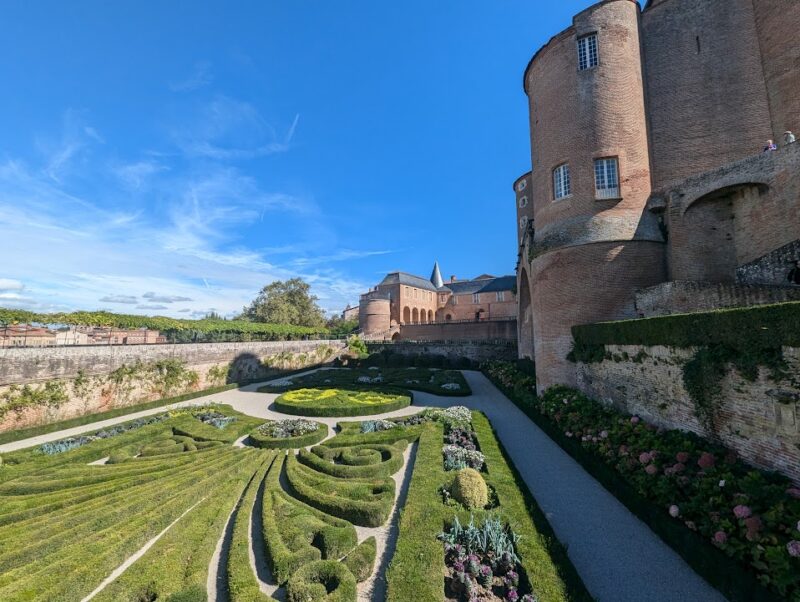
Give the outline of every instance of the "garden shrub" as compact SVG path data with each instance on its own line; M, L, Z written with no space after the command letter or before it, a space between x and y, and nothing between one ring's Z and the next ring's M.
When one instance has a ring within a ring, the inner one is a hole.
M357 582L365 581L372 573L376 557L377 549L377 544L374 536L370 536L362 542L345 557L343 561L344 563L355 577Z
M488 505L488 489L486 483L480 473L473 469L469 468L465 468L457 471L452 487L452 494L455 499L467 508L471 510L484 507Z
M389 412L404 408L411 404L411 393L398 389L382 388L371 391L339 389L331 388L316 388L314 389L297 389L284 393L275 400L274 405L276 411L292 415L311 416L357 416Z
M290 602L356 602L356 579L345 564L332 560L323 560L306 564L295 572L287 583L287 597Z
M329 432L326 424L300 419L290 419L278 421L268 421L250 433L249 438L251 443L257 447L275 449L301 448L317 443L325 438Z
M396 473L403 465L404 460L403 453L407 445L406 440L401 440L391 444L368 444L351 447L332 448L322 445L313 447L310 452L304 449L299 451L297 458L300 463L319 472L338 478L352 479L356 478L365 479L373 479L387 477Z
M704 577L732 600L749 602L776 599L800 599L800 549L793 554L800 536L794 517L800 516L800 490L784 477L754 469L738 460L734 452L689 433L661 429L592 400L577 391L564 387L553 387L540 400L533 395L519 397L504 389L520 408L677 551Z

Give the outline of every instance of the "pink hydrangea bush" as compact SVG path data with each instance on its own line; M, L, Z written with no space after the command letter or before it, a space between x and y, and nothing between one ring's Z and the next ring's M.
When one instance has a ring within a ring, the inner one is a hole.
M800 598L800 487L777 475L756 470L738 459L734 452L691 434L675 430L660 429L637 416L630 416L588 398L579 392L565 387L554 387L539 398L532 394L522 396L506 391L524 411L531 410L549 421L559 432L571 434L570 444L580 446L612 468L639 494L663 510L668 519L678 521L729 556L750 567L762 583L790 600Z

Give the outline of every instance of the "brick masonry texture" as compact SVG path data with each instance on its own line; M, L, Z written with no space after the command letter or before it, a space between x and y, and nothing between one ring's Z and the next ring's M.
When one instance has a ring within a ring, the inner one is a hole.
M800 287L791 288L785 287L738 284L671 281L637 291L635 300L636 310L639 317L650 317L681 313L704 311L725 308L779 303L789 301L800 301Z
M332 359L346 349L344 341L293 341L289 342L215 343L168 345L102 346L30 348L0 348L0 395L19 385L38 387L44 382L59 382L70 399L56 407L31 407L20 413L11 411L0 420L0 432L59 421L158 399L162 396L138 376L121 383L110 382L107 377L113 371L124 366L148 365L160 360L179 359L198 376L197 383L188 389L172 391L171 396L224 384L274 376L283 371L313 366ZM84 389L75 386L74 382L81 373L85 381Z
M695 349L674 349L661 346L622 346L610 345L605 347L614 359L592 364L578 364L578 387L588 395L604 403L612 405L660 426L680 429L718 440L755 466L781 472L800 485L800 387L797 382L771 380L768 370L762 368L758 380L749 382L732 369L722 381L721 405L713 422L715 432L707 432L695 414L695 406L683 384L682 367L694 355ZM800 374L800 348L783 348L790 374Z
M516 320L471 322L461 323L442 323L423 325L401 325L399 329L400 340L417 341L510 341L517 342L517 324Z
M642 289L639 314L668 313L794 298L794 291L776 292L739 286L749 284L786 285L787 259L795 257L800 231L800 144L783 146L783 131L800 129L800 2L777 0L649 0L642 11L633 0L603 0L576 15L571 26L557 35L534 55L524 74L523 85L529 101L532 170L529 176L534 224L533 240L518 232L519 356L536 358L539 387L576 383L575 367L566 361L572 324L636 317L636 291ZM620 199L597 200L593 166L596 158L619 158ZM597 35L599 63L593 68L578 70L578 40L585 35ZM572 193L567 198L554 200L553 169L569 163ZM780 144L779 152L761 153L768 138ZM516 219L520 220L518 181L515 185ZM650 288L674 280L673 287Z

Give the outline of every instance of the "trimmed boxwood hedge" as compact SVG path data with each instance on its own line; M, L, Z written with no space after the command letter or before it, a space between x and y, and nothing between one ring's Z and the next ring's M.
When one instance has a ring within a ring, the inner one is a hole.
M800 347L800 302L789 302L780 304L723 310L573 326L572 331L577 346L588 348L600 345L659 345L677 347L698 347L723 344L739 350L768 349L781 345Z
M402 398L376 404L366 404L355 402L350 405L342 405L327 407L309 402L305 403L291 402L282 395L275 400L274 405L275 411L291 415L315 417L341 417L364 416L386 413L405 408L413 403L413 394L409 391L391 388L381 387L367 390L363 389L360 390L353 388L352 393L384 393L390 395L402 395ZM326 391L332 388L318 387L312 390ZM345 397L348 390L339 390Z
M261 433L257 429L251 432L249 436L249 441L256 447L268 449L290 449L303 448L318 443L326 438L328 434L328 426L323 423L317 423L318 427L316 431L311 432L301 436L285 438L276 438L268 437Z
M334 560L322 560L306 564L295 572L287 583L287 599L291 602L356 602L356 580L346 565Z
M408 444L404 439L392 444L368 444L349 447L341 447L331 448L323 445L315 446L310 452L304 449L300 451L297 457L299 462L317 471L334 477L349 479L357 478L366 479L384 478L393 475L402 467L404 462L403 453ZM371 451L376 453L378 461L373 463L363 464L352 463L352 455L362 451Z
M615 470L590 450L584 448L576 438L567 438L559 427L537 409L534 395L521 396L511 388L493 380L491 375L486 371L487 377L538 426L631 511L679 554L694 570L733 602L776 602L782 598L762 587L751 572L682 524L674 520L660 507L656 506L641 495Z
M370 536L362 542L344 558L343 562L350 570L358 582L364 581L371 575L373 570L377 552L377 544L375 536Z

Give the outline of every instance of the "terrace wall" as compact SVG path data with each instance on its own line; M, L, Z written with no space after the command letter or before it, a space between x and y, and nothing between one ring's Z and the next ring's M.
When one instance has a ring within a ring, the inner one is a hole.
M499 340L517 342L517 322L515 318L505 320L496 320L461 322L442 322L431 324L401 324L400 329L400 340L424 342L453 341L495 341Z
M715 415L712 433L707 431L695 413L695 404L684 386L682 365L694 356L696 348L677 348L661 346L626 345L605 345L608 359L599 363L578 363L578 387L587 395L641 417L647 421L663 427L680 429L718 440L741 455L745 460L758 467L781 472L800 484L800 383L789 380L774 381L767 369L761 367L759 377L754 381L747 381L732 368L722 381L721 405ZM789 375L800 375L800 347L783 347Z
M419 355L432 356L436 355L445 357L454 362L464 359L479 363L492 360L514 360L517 356L516 341L504 343L499 341L494 343L467 342L435 343L406 342L392 343L368 343L368 348L371 353L379 353L386 350L392 353L408 356Z
M71 346L40 348L0 348L0 432L50 423L222 385L264 378L330 361L343 352L347 345L342 341L276 341L258 342L100 346ZM24 384L34 391L40 391L47 383L58 387L69 400L49 405L45 402L19 411L2 412L3 406L13 402ZM193 383L172 388L166 395L157 385L149 368L165 360L179 360L186 375L194 374Z

